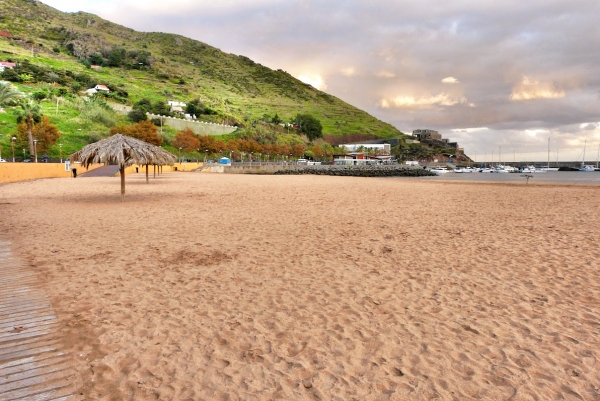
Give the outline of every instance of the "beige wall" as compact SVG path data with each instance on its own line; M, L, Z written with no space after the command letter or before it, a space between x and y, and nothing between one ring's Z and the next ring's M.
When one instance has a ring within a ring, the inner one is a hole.
M0 163L0 183L7 183L46 178L64 178L71 177L71 169L65 171L65 165L60 163L17 163L8 162L4 163ZM74 164L70 166L78 169L78 174L103 166L103 164L96 164L91 166L86 170L79 164Z
M7 183L46 178L67 178L72 176L71 170L65 171L64 164L58 163L0 163L0 183ZM172 166L163 166L162 172L169 172L174 171L177 166L177 171L188 172L193 171L203 166L204 163L177 163ZM78 175L102 166L105 164L95 164L86 169L77 163L70 166L78 169L77 170ZM135 168L138 167L139 174L145 174L145 166L138 166L134 165L126 168L126 174L135 174ZM149 165L149 175L153 175L153 167Z

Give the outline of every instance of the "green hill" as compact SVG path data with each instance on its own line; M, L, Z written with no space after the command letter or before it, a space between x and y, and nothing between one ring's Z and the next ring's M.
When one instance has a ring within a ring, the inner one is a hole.
M130 105L143 98L163 101L170 99L186 101L198 98L217 115L206 119L243 126L276 114L286 122L299 113L310 114L320 120L326 135L362 134L380 137L398 137L402 132L337 98L303 83L282 70L273 70L254 62L246 57L225 53L207 44L174 34L137 32L86 13L63 13L35 0L0 0L0 30L8 33L10 37L0 37L0 59L29 60L30 64L41 68L40 76L32 74L31 87L53 78L74 93L93 83L105 84L115 89L113 99ZM96 71L89 68L89 64L102 64L102 71Z

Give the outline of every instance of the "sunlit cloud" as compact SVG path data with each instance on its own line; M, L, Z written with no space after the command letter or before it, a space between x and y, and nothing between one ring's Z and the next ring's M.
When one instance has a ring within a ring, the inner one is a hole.
M487 127L476 127L474 128L464 128L454 129L450 130L453 132L462 133L469 133L481 131L487 131L490 129Z
M593 131L599 129L600 127L600 122L594 122L590 123L583 123L579 125L580 129L585 130L589 130Z
M299 80L305 83L310 85L319 90L324 90L328 87L327 86L324 80L321 75L315 74L302 74L297 77Z
M355 68L353 67L349 67L341 69L341 73L345 76L350 77L356 74Z
M384 78L392 78L396 77L396 74L393 73L388 71L381 71L376 74L377 77Z
M548 134L549 132L548 130L542 129L527 129L529 130L525 130L525 133L531 137L535 137L540 134Z
M436 106L453 106L459 104L464 104L468 102L463 96L457 97L453 97L445 93L440 93L440 94L432 96L431 95L419 97L405 96L399 96L390 100L385 99L380 102L381 107L386 108L394 107L399 108L428 108Z
M455 84L459 83L459 80L454 77L450 76L451 77L447 77L441 80L442 83L449 84Z
M557 88L555 84L536 81L532 81L529 77L524 76L521 83L515 86L509 98L514 101L520 101L542 99L555 99L565 97L565 91Z

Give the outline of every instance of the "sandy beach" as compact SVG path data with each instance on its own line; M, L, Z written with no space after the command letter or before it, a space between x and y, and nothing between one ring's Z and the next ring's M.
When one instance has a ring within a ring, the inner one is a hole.
M310 176L258 176L168 172L147 184L142 174L127 176L127 198L121 202L118 178L48 179L0 186L0 235L41 277L57 313L64 341L83 384L80 392L89 400L600 400L600 236L600 186L428 182L423 179L392 179Z

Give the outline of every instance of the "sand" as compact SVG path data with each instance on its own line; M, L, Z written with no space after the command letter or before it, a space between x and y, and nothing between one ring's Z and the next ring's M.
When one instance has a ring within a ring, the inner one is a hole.
M600 187L594 186L477 184L432 182L427 180L297 176L251 176L169 172L145 185L143 174L128 177L127 199L121 203L118 178L51 179L0 186L0 234L39 274L58 314L64 341L82 378L82 392L87 400L531 400L600 400L600 292L599 261Z

